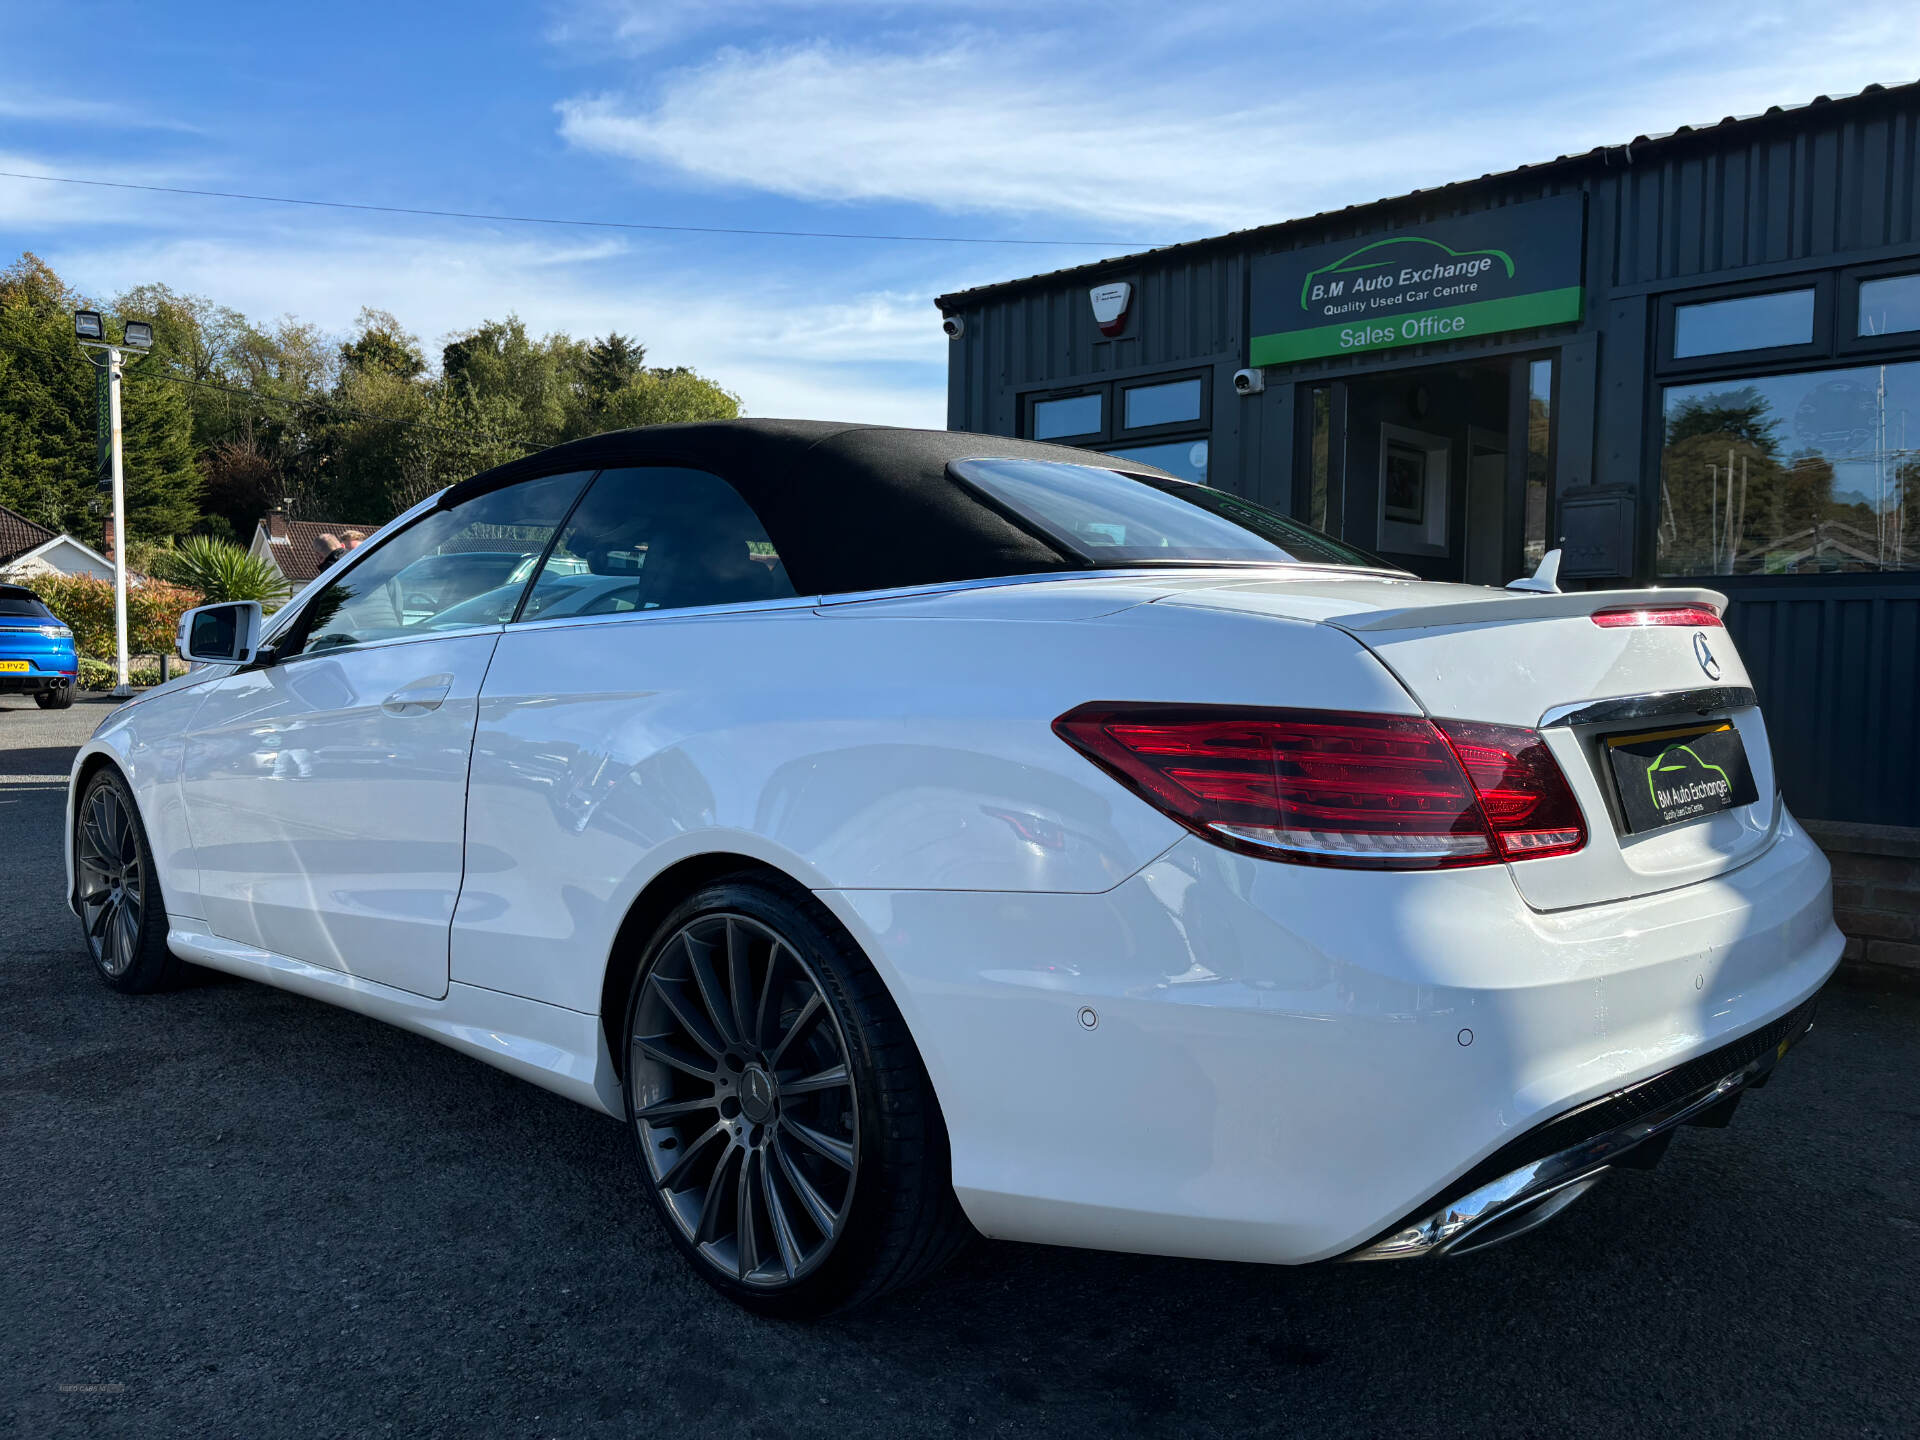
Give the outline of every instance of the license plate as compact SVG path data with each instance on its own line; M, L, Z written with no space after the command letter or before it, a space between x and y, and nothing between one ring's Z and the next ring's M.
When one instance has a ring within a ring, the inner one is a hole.
M30 668L29 662L25 660L0 660L0 673L20 673L27 672Z
M1757 793L1739 732L1730 721L1711 722L1641 733L1610 736L1604 741L1627 833L1641 833L1689 821L1755 802Z

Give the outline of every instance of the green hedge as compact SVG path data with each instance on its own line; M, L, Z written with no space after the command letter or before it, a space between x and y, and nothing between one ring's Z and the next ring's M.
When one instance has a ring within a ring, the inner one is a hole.
M87 576L36 576L31 587L73 632L80 656L110 662L114 655L114 591L110 581ZM186 587L150 579L128 590L129 649L132 655L170 653L175 649L179 619L185 611L203 602L199 593Z
M112 690L116 684L114 662L82 657L79 661L78 681L80 688L91 690ZM150 661L143 665L129 662L129 683L136 688L145 688L161 683L161 672L158 665ZM179 662L174 669L174 678L185 671L185 662Z

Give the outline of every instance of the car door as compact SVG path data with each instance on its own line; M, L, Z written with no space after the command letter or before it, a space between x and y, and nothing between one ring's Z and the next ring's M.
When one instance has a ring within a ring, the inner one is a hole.
M213 685L187 736L182 786L208 924L220 936L305 962L434 998L447 993L449 928L462 877L467 778L478 696L503 624L513 616L531 573L590 475L571 473L525 481L428 513L353 560L280 628L264 660ZM472 553L515 555L515 563L460 566L442 558Z
M723 804L677 740L706 723L700 697L731 664L741 627L778 624L774 610L801 624L808 613L754 510L723 477L696 469L656 466L604 470L570 517L516 620L502 637L483 693L470 787L466 879L453 928L453 976L466 982L579 1010L597 1009L608 944L619 922L626 881L651 848L690 827L712 825Z

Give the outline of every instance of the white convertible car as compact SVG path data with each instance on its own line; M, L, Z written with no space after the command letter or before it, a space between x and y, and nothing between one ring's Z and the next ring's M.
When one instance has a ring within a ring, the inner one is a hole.
M1254 504L1120 460L1001 438L812 423L735 422L623 432L568 444L465 481L400 517L262 625L256 605L209 605L182 621L182 649L202 667L109 713L71 772L70 895L102 979L123 993L164 987L190 961L390 1020L625 1121L664 1228L702 1276L745 1305L791 1315L845 1307L930 1272L968 1235L1278 1264L1460 1253L1530 1228L1618 1167L1650 1165L1680 1124L1719 1124L1811 1023L1814 996L1839 958L1826 863L1780 801L1763 720L1712 591L1496 590L1426 582Z

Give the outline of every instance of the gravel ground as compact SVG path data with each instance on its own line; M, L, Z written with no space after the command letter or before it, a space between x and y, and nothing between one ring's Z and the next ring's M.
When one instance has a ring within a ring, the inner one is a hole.
M801 1326L743 1317L686 1274L643 1203L620 1126L414 1036L262 986L219 978L161 998L121 998L93 980L61 890L58 838L70 752L106 710L91 697L63 714L0 698L0 1217L0 1420L22 1435L623 1435L656 1431L719 1436L1501 1434L1910 1436L1920 1330L1920 997L1831 989L1815 1032L1724 1131L1684 1130L1658 1171L1615 1178L1547 1228L1488 1254L1447 1264L1276 1270L981 1243L932 1285L841 1321Z

